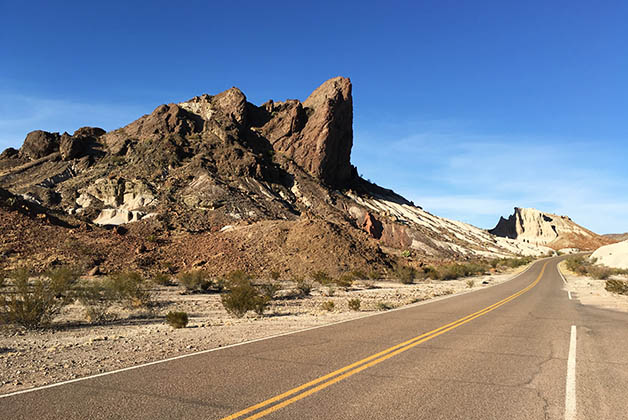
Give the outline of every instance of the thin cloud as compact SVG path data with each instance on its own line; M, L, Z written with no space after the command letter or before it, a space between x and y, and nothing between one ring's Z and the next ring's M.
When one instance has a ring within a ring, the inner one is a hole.
M60 99L35 97L8 93L0 93L0 148L13 147L19 147L28 132L38 129L42 129L47 131L72 132L82 126L90 125L104 128L108 130L120 127L135 119L147 111L142 112L137 106L105 104L100 103L90 104Z
M611 142L597 141L574 141L569 139L508 135L484 135L462 130L453 122L449 128L440 120L434 127L422 126L423 130L409 135L398 135L404 128L397 127L395 131L357 130L354 160L360 172L387 187L395 189L427 210L439 215L465 221L486 228L494 226L500 216L511 213L513 207L534 207L544 211L568 215L577 222L595 231L603 233L628 230L628 222L625 217L628 210L628 177ZM415 130L418 124L411 124L406 130Z

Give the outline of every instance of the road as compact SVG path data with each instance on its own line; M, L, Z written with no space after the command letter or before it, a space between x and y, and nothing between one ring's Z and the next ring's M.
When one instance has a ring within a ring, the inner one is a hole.
M584 306L569 298L557 268L560 257L538 261L514 280L483 290L347 322L255 342L52 387L0 398L0 419L425 419L628 419L625 394L628 387L628 314Z

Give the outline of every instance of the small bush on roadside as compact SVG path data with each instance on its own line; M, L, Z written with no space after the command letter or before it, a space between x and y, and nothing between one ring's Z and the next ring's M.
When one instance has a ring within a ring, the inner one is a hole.
M296 283L296 288L300 296L309 296L311 293L312 288L312 284L308 281L301 278L298 278L294 280Z
M151 280L154 284L162 286L170 286L173 284L169 275L164 273L156 273L151 276Z
M352 270L351 273L352 274L354 279L356 280L360 280L367 279L368 277L368 276L363 270L359 269L354 269L356 270Z
M628 282L624 281L611 279L612 280L606 280L605 287L606 290L610 292L619 294L628 295Z
M327 285L331 283L332 279L329 275L329 274L323 271L315 271L315 272L311 274L312 280L322 285Z
M193 271L183 272L178 275L179 284L183 286L187 292L191 293L198 292L206 292L210 289L212 285L212 281L208 277L206 272L202 270L195 270Z
M436 280L440 279L440 275L438 271L432 266L426 266L424 267L423 268L423 276L424 278L428 278L432 280Z
M415 268L406 265L398 264L395 269L395 274L402 284L412 284L416 278L417 272Z
M359 311L361 306L361 300L358 298L353 298L348 300L348 308L354 311Z
M470 279L466 281L466 284L468 288L473 288L475 285L475 281L471 279Z
M107 285L105 281L101 280L84 280L77 288L76 295L79 302L85 309L87 321L91 323L98 323L115 319L115 315L110 314L109 310L115 299L113 292Z
M152 298L152 294L145 280L142 275L136 272L122 272L109 275L106 281L105 286L110 289L111 296L117 301L124 304L128 307L150 307L153 303Z
M74 285L78 278L78 274L70 268L59 268L48 272L44 275L35 275L30 269L22 269L12 272L9 277L12 281L10 285L11 291L8 297L4 295L0 302L1 312L4 319L7 323L17 324L30 329L49 324L62 308L74 301Z
M225 284L226 293L222 293L221 301L226 311L230 314L238 318L243 317L249 311L253 311L262 316L266 308L270 302L271 298L254 286L249 275L239 270L228 274Z
M615 274L614 270L608 267L604 266L590 265L592 266L587 267L587 271L589 275L595 279L604 280L608 279L611 275Z
M373 270L368 273L368 278L371 280L380 280L384 277L383 276L381 272L377 270Z
M270 282L268 283L263 283L259 285L259 289L263 295L267 297L270 300L274 299L277 292L281 289L281 285L279 283L275 282Z
M169 311L166 316L166 323L174 328L185 328L188 323L188 315L186 312L176 311Z
M334 283L339 287L346 289L350 288L352 285L354 280L354 276L351 272L346 272L341 275L337 278L335 279Z
M322 309L328 311L333 311L335 307L335 305L333 301L329 300L322 303L321 306Z
M377 310L382 311L386 311L394 308L390 304L389 303L383 302L378 302L377 307L376 305Z

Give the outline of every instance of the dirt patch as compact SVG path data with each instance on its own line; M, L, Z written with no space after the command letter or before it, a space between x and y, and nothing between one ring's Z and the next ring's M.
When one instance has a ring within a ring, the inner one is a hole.
M263 317L251 315L238 319L230 317L223 308L218 294L182 294L180 287L160 287L155 290L159 306L151 313L142 312L120 313L122 320L111 324L94 326L85 324L83 310L79 305L67 307L52 329L33 331L6 329L0 331L0 394L95 374L163 359L334 322L353 319L388 308L395 308L445 295L456 294L504 282L526 267L508 273L448 281L425 281L418 284L406 285L391 281L358 281L349 289L321 286L315 287L308 297L290 298L296 284L287 281L282 283L282 289ZM164 316L169 311L186 311L191 317L187 328L173 329L164 323ZM349 299L360 299L360 311L349 310Z
M606 309L628 312L628 296L621 295L609 292L605 290L606 280L597 280L590 277L578 275L567 269L565 261L562 261L559 265L559 269L567 281L566 290L570 291L573 297L585 305L591 305ZM626 276L617 276L618 279L626 280Z

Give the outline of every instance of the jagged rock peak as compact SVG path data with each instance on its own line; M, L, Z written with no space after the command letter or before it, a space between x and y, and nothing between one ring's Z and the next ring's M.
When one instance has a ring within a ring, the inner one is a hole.
M286 154L307 171L328 185L340 187L346 184L357 173L350 162L350 158L353 139L352 121L353 123L352 89L351 80L343 77L336 77L325 82L312 93L303 103L293 100L280 103L269 102L263 106L273 117L262 127L262 132L271 143L276 151Z
M589 249L605 242L603 238L575 223L568 217L544 212L531 208L524 208L514 207L514 213L507 218L501 217L497 225L488 232L498 236L522 240L526 242L553 247L557 249L573 247L583 249Z

